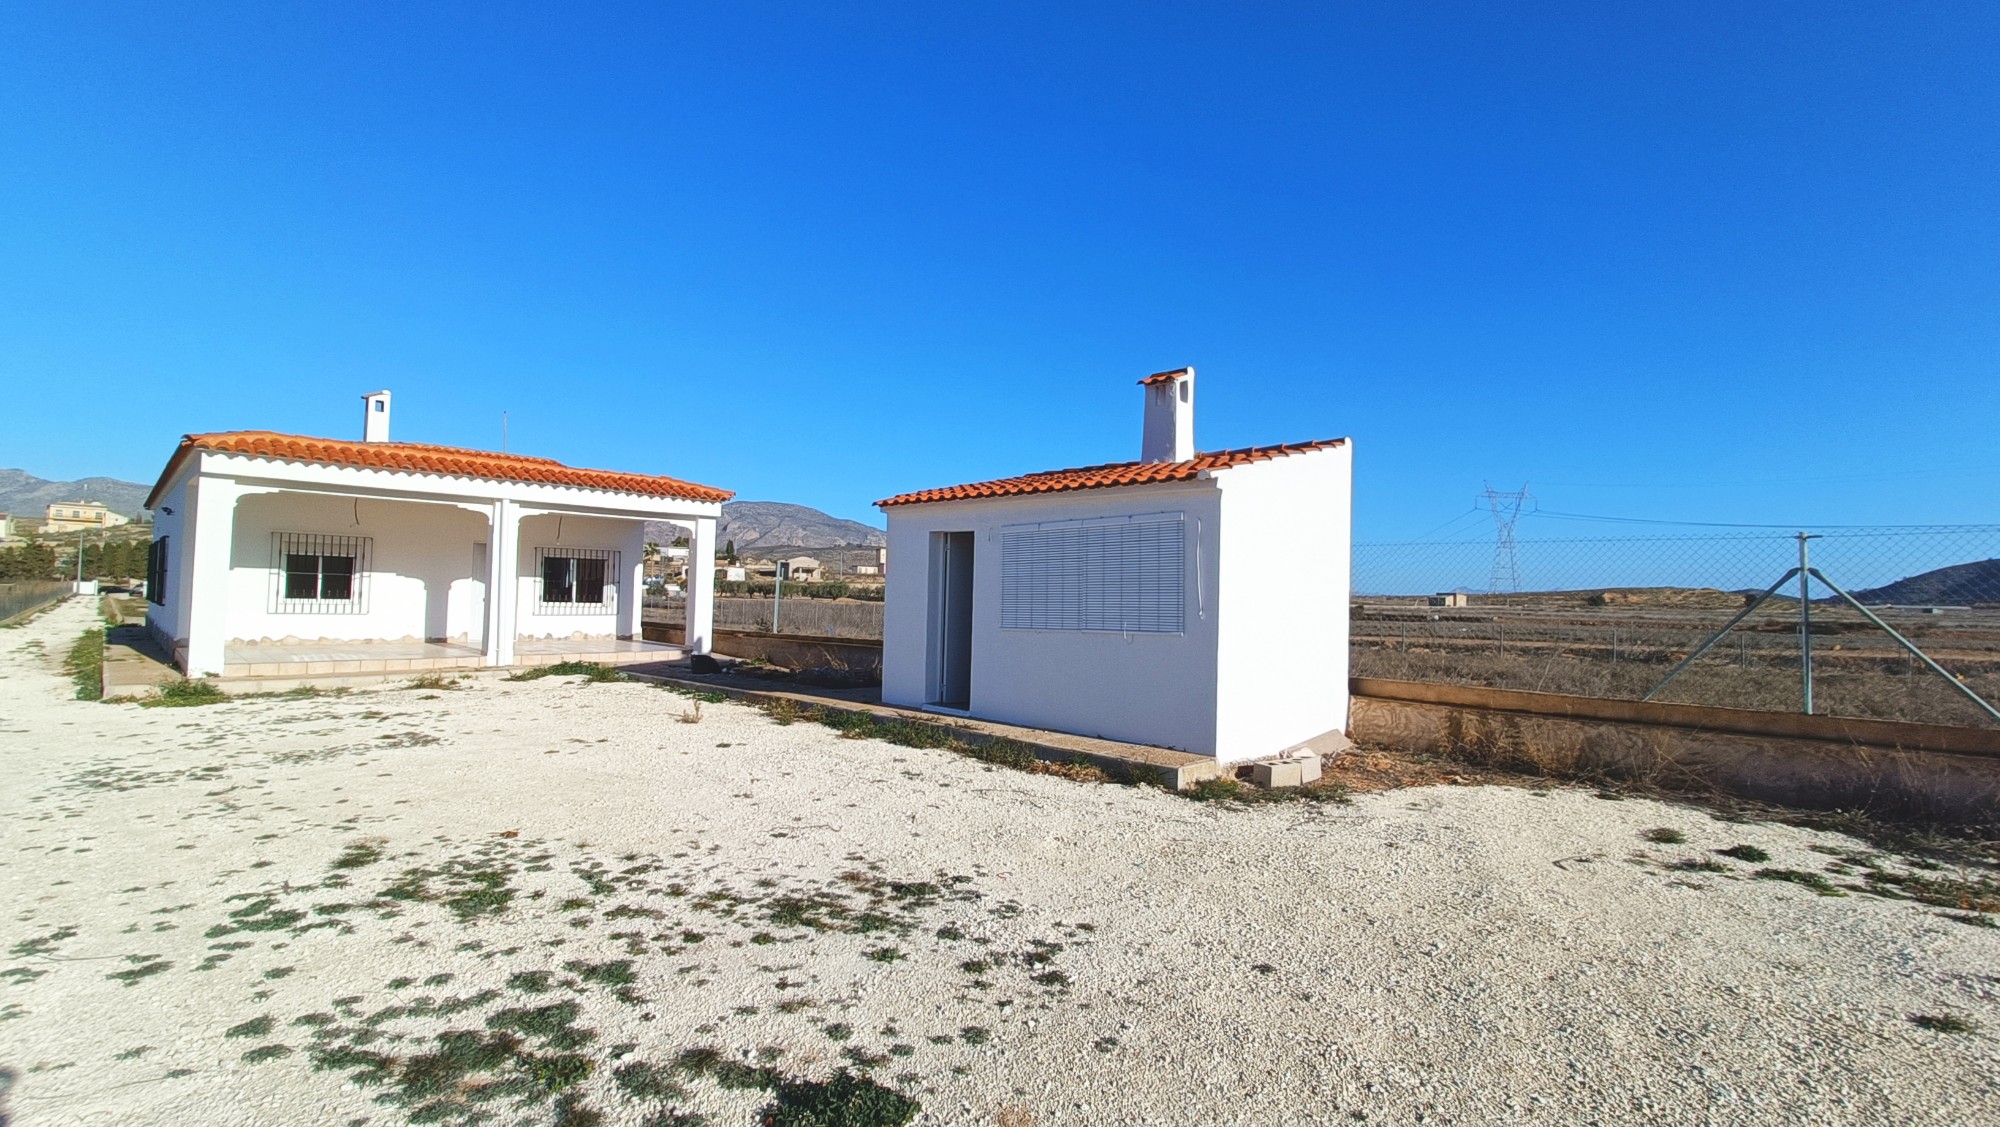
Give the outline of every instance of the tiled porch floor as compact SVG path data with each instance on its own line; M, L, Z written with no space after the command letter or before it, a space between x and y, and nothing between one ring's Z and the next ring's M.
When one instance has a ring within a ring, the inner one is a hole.
M484 660L479 648L458 644L433 642L356 641L306 644L239 644L226 646L224 677L314 676L359 673L433 672L482 668ZM608 639L579 640L522 638L516 642L516 666L538 666L578 660L613 665L676 660L685 655L679 647L654 643Z

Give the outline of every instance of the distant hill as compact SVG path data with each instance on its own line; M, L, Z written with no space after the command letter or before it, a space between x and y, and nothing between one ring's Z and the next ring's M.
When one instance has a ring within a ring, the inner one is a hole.
M734 540L739 552L748 552L762 545L808 547L834 547L846 545L878 546L887 545L886 534L880 529L858 522L836 518L816 509L789 503L747 501L724 503L718 536L724 542Z
M806 506L776 502L743 501L723 504L717 548L733 540L740 555L760 554L778 546L807 549L856 545L872 547L886 545L886 533L867 524L838 518ZM648 540L668 544L675 532L664 522L648 522Z
M1973 603L2000 601L2000 558L1943 567L1872 589L1852 592L1863 604L1933 605L1968 605Z
M130 517L143 515L143 503L151 487L147 485L110 478L96 477L60 482L46 480L18 469L0 469L0 511L19 516L43 517L49 504L67 501L92 500L102 502L115 512Z

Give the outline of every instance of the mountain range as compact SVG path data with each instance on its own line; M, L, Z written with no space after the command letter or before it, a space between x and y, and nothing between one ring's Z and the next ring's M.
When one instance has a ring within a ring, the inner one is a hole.
M88 500L102 502L114 512L130 517L143 515L143 503L151 487L147 485L103 477L92 477L71 481L49 481L18 469L0 469L0 511L21 517L42 518L48 505L60 502Z
M1905 606L1958 605L2000 601L2000 560L1987 560L1948 566L1898 580L1880 587L1852 592L1864 604L1892 604Z

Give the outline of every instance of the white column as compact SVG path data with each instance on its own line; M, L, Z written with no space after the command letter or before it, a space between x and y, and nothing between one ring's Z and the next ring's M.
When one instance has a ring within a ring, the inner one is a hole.
M186 674L190 677L220 676L225 672L230 574L236 501L244 491L233 479L198 476L188 485L182 528L187 541L179 554L184 564L183 624L186 637Z
M686 625L684 647L688 652L705 654L711 651L713 635L717 518L701 517L692 522L694 527L690 538L689 569L686 585Z
M626 539L623 563L625 574L619 577L617 636L622 639L639 640L643 637L643 609L645 594L645 522L633 521L633 531Z
M518 628L519 554L519 517L515 503L502 498L491 505L484 649L484 665L504 668L514 664Z

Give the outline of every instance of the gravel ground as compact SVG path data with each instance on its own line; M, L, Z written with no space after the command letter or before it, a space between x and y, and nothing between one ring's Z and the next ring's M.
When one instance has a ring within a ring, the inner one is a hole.
M1630 1123L2000 1123L2000 933L1908 901L1751 878L1767 866L1842 877L1857 864L1909 871L1838 834L1720 821L1697 809L1568 789L1437 787L1357 796L1351 805L1209 806L1157 791L1025 774L773 719L741 705L696 702L652 686L561 678L163 708L77 702L58 666L92 609L76 600L0 636L0 904L0 1122L14 1124L578 1123L748 1125L776 1082L854 1068L921 1101L920 1124ZM1738 844L1769 852L1762 866L1715 855ZM1923 1015L1976 1022L1971 1033L1923 1028ZM1670 868L1706 859L1727 871Z

